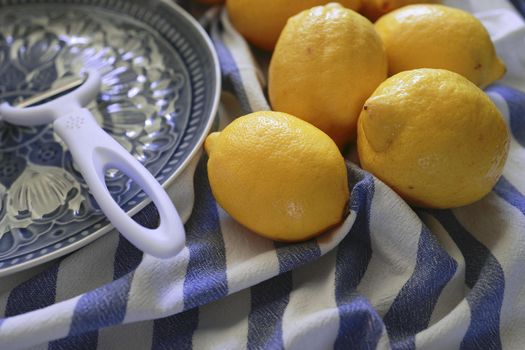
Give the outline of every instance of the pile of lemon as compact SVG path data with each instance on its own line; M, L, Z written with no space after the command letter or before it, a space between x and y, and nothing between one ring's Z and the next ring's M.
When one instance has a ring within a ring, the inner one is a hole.
M481 89L504 75L505 68L481 22L467 12L437 4L411 4L418 1L396 0L341 0L340 4L317 0L227 0L226 4L229 16L236 29L253 45L273 52L269 69L269 98L274 112L258 112L238 118L221 132L211 134L204 145L209 156L208 171L212 190L219 204L238 221L255 232L274 240L299 241L313 237L340 223L347 210L349 195L346 165L339 149L356 143L361 167L378 177L412 205L435 208L450 208L470 204L489 193L501 175L508 154L509 136L506 124L496 107Z

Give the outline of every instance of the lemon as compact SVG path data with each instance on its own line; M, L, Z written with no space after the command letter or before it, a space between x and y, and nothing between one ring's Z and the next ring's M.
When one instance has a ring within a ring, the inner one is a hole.
M503 76L505 72L505 65L497 56L494 46L491 41L488 33L480 21L467 12L457 9L440 5L410 5L389 13L378 20L375 25L377 31L382 38L388 55L389 73L394 74L406 70L421 68L437 68L450 70L464 76L480 87L484 87Z
M230 20L234 26L249 42L258 47L268 51L273 50L281 32L290 17L302 11L318 5L328 4L330 0L227 0L227 8ZM352 9L356 9L360 6L361 0L339 0L341 4Z
M290 19L281 35L271 60L269 70L269 96L273 109L292 114L311 123L329 135L340 147L355 137L358 116L365 100L387 76L387 61L381 40L370 21L353 11L336 4L329 4L304 11Z
M361 13L372 21L374 21L385 14L394 10L395 9L408 5L422 3L439 3L439 0L400 0L362 0L362 5L359 11Z
M376 175L410 203L421 206L437 208L451 208L469 204L481 198L490 192L500 176L508 154L509 138L507 127L499 111L484 92L461 75L446 70L434 69L418 69L397 74L383 82L365 104L359 119L357 145L362 167Z
M267 111L253 113L236 119L222 131L210 134L205 142L205 149L209 157L207 166L210 184L214 196L223 209L239 222L253 231L270 239L281 241L299 241L308 239L339 223L343 217L349 195L345 162L333 141L324 133L310 124L288 114Z

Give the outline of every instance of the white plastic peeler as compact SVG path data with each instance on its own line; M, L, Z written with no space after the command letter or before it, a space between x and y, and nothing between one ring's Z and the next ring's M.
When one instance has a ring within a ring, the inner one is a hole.
M92 114L85 106L95 99L100 90L101 80L100 74L94 70L87 70L87 78L61 87L26 100L14 107L6 103L0 104L0 119L16 125L30 126L53 123L54 130L62 139L68 147L76 164L98 204L113 226L138 248L146 253L159 258L166 258L174 256L181 251L185 243L185 234L182 222L171 200L163 188L149 171L117 142L100 128ZM120 170L138 184L155 204L160 216L160 225L155 229L150 229L140 225L124 212L108 191L105 181L105 171L114 168ZM72 91L49 102L31 107L27 107L75 87L82 84Z

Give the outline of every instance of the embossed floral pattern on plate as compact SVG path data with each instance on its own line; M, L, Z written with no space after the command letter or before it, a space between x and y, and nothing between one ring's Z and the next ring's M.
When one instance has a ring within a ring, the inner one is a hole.
M97 9L45 7L35 8L31 11L5 10L0 11L0 101L15 102L20 99L51 88L58 79L76 74L87 68L97 68L103 75L101 94L89 107L103 128L140 161L154 174L159 174L175 150L188 120L191 93L190 78L179 55L158 35L140 23L123 16L116 16ZM104 219L75 166L67 149L49 125L27 128L0 122L0 259L15 256L52 245L97 223ZM124 206L137 196L139 189L118 171L108 171L106 178L107 186L119 203Z

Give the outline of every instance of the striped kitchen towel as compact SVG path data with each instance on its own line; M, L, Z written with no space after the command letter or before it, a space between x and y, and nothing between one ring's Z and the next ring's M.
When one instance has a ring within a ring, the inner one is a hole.
M490 86L486 91L500 109L512 132L510 157L501 180L488 196L472 205L451 210L427 210L411 208L382 182L348 162L351 203L344 223L315 240L296 244L275 243L255 235L237 223L218 206L211 194L206 172L206 157L199 160L194 177L195 201L192 213L186 223L187 245L180 255L168 260L159 260L141 253L115 231L108 234L82 249L43 267L30 279L18 283L15 276L0 287L0 349L283 349L523 349L525 345L525 170L525 92L525 24L508 1L501 0L450 1L451 5L460 6L474 12L484 21L510 71L501 84ZM269 108L263 92L264 76L250 48L231 26L223 9L215 8L201 19L208 29L220 57L225 87L221 117L222 127L239 114ZM136 219L144 224L158 220L155 210L148 206Z

